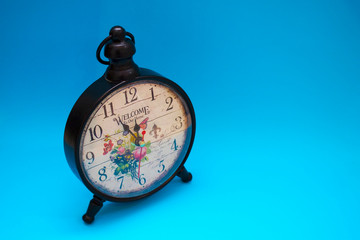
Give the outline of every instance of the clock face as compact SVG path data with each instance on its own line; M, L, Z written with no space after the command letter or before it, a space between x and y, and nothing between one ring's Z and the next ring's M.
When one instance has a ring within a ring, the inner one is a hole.
M81 136L79 156L81 169L88 182L96 189L106 195L116 198L127 198L136 197L150 192L165 183L175 172L183 161L190 144L192 124L189 108L184 100L175 89L159 81L145 80L135 82L117 89L107 96L95 109L87 121Z

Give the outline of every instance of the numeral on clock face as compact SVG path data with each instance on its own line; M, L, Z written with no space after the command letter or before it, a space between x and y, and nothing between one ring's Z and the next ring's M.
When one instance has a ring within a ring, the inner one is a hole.
M140 178L139 179L139 183L140 185L144 185L146 183L146 179L144 178L144 174L141 174Z
M106 167L101 168L98 172L99 176L99 180L101 181L105 181L107 179L107 175L105 174L106 170Z
M160 169L158 169L158 173L162 173L165 169L165 165L163 164L164 160L161 160L159 164Z
M120 181L120 190L122 188L124 179L124 176L120 176L122 177L118 177L117 180Z
M173 102L173 98L171 97L167 97L165 101L166 103L167 105L168 103L168 106L166 110L167 111L173 109L172 102Z
M177 151L176 150L178 149L178 145L176 144L176 140L175 138L171 146L171 150Z
M114 111L113 104L111 101L109 104L104 104L103 106L104 114L104 118L106 118L110 116L114 116L115 115ZM110 110L110 115L108 115L107 105L109 106Z
M151 98L152 100L150 101L154 101L155 99L153 87L151 89L150 87L151 94Z
M95 125L94 130L94 132L92 128L89 128L90 138L91 138L90 141L94 141L95 140L94 137L97 139L101 138L102 134L102 130L103 131L101 127L99 125Z
M94 161L94 153L90 151L91 152L87 152L86 155L86 159L89 160L88 164L92 164Z
M136 95L137 91L138 90L134 87L133 87L129 89L129 94L131 98L130 102L129 102L128 97L128 91L124 91L125 99L125 104L127 104L131 102L133 102L137 100L138 99Z

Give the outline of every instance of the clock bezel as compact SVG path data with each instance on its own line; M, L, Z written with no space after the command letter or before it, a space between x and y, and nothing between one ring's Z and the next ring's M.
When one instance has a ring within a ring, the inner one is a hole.
M87 88L76 102L70 114L66 125L64 139L64 144L66 156L69 164L75 174L93 194L104 200L116 202L125 202L140 199L151 195L166 186L178 173L183 167L191 151L195 136L196 124L194 108L186 92L176 83L152 71L145 69L140 69L140 76L130 81L126 81L115 84L107 81L104 76L99 79ZM116 197L108 195L100 191L87 179L86 175L81 166L81 160L79 154L80 153L81 137L87 122L96 108L109 94L118 89L137 82L146 81L146 80L155 81L167 85L174 90L177 94L181 96L188 108L191 119L191 136L187 136L187 140L190 137L190 142L183 159L178 167L173 174L160 185L149 192L133 197Z

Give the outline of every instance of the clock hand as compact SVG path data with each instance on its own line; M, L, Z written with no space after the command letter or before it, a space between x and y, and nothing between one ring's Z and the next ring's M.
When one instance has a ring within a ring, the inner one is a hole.
M137 136L139 137L139 132L138 132L140 129L140 127L137 123L135 118L135 122L134 131L137 132Z
M124 130L125 131L123 132L128 131L135 139L136 137L132 131L130 130L129 126L125 124L120 120L121 125L122 124Z
M142 151L142 147L140 147L140 155L139 162L138 175L139 181L140 179L140 167L141 161Z
M139 131L140 129L140 127L137 123L135 118L135 123L134 130L137 134L136 141L135 139L135 144L138 146L140 146L140 141L144 140L143 139L143 137L140 137Z
M120 122L123 126L124 130L124 132L128 131L135 139L135 144L136 146L140 146L140 142L142 139L142 138L138 136L140 135L139 134L138 132L140 128L139 124L138 126L135 119L135 124L136 124L134 128L134 132L135 131L137 132L137 136L132 132L127 124L122 123L121 119Z

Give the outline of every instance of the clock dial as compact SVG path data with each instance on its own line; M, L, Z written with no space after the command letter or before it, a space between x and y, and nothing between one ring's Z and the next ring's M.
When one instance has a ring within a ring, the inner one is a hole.
M138 81L115 90L102 101L91 115L85 125L80 141L80 148L79 155L81 168L88 182L99 191L109 196L117 198L129 198L139 196L150 192L160 186L174 174L183 161L190 143L192 123L189 109L184 100L172 87L157 81L145 80L147 81Z

